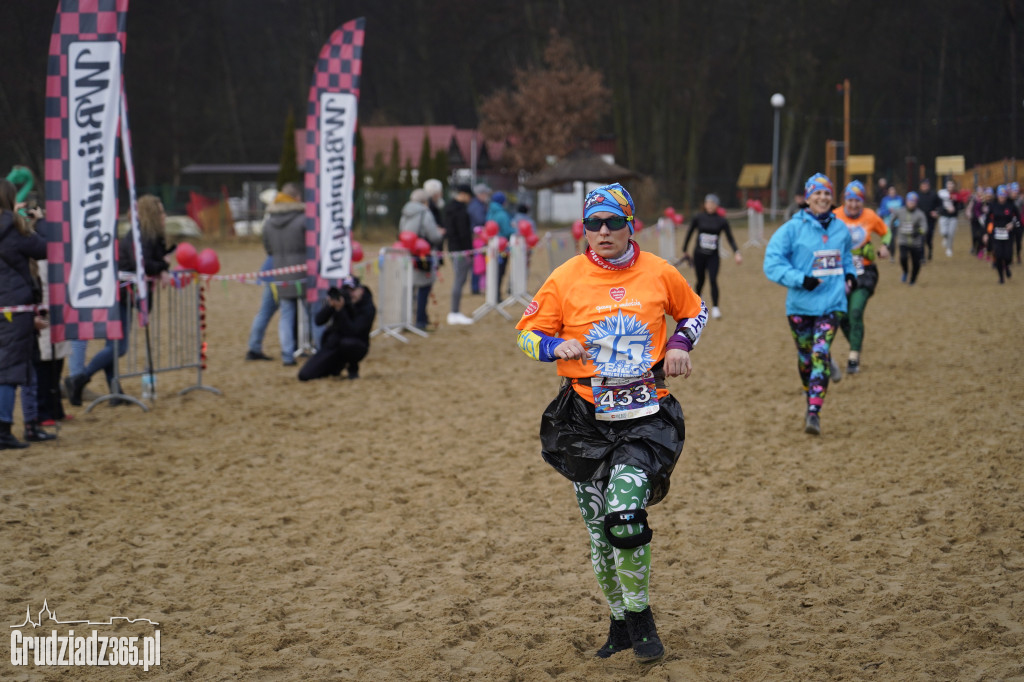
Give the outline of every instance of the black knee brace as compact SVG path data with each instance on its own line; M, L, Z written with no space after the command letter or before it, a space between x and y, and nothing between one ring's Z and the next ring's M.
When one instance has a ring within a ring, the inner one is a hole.
M642 508L622 511L606 513L604 524L604 534L609 543L614 547L622 549L631 549L650 543L653 533L647 522L647 512ZM626 525L641 525L643 529L639 534L619 538L610 532L613 527Z

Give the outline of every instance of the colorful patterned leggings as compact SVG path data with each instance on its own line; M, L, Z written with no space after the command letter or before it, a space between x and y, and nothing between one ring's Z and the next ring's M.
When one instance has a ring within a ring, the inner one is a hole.
M830 362L830 347L839 326L840 312L831 312L820 316L808 316L794 315L788 316L791 331L797 346L798 356L798 367L803 387L807 394L808 413L816 413L820 411L827 389L831 373Z
M650 496L650 485L644 472L640 468L624 465L615 465L607 480L574 483L577 501L590 536L593 570L610 609L612 618L619 620L624 619L626 610L640 612L647 608L651 558L650 543L631 549L614 548L607 540L604 531L604 516L609 512L645 508ZM610 532L620 537L635 535L643 529L639 526L615 526Z

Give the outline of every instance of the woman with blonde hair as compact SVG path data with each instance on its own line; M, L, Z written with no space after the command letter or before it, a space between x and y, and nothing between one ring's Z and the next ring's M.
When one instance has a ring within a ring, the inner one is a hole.
M140 226L141 248L145 273L148 277L158 277L169 268L168 257L174 249L168 249L165 240L165 212L161 199L152 195L145 195L139 198L137 205ZM120 393L120 387L113 385L114 340L108 340L105 347L93 357L82 373L66 378L65 384L70 404L77 406L81 405L83 390L94 374L102 370L105 374L111 393ZM134 245L131 230L118 241L118 271L123 272L136 272L136 263ZM120 281L118 303L121 320L128 320L128 305L131 298L131 282ZM118 357L123 357L128 350L130 325L122 324L123 338L118 341Z

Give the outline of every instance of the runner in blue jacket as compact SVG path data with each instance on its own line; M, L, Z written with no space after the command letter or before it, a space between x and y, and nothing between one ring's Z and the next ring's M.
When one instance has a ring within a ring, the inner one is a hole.
M820 412L834 365L831 360L830 347L839 326L840 317L847 312L847 295L857 278L851 252L851 241L848 228L832 214L833 184L827 176L818 172L806 181L805 190L808 207L796 214L773 234L766 249L764 261L764 272L769 279L788 288L786 310L792 334L797 346L799 372L807 398L806 433L820 435Z

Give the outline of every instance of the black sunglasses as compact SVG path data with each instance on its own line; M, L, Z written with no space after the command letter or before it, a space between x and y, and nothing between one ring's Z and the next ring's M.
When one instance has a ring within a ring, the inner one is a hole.
M584 227L587 231L596 232L600 231L601 227L606 224L610 231L617 231L626 227L632 219L632 217L614 216L606 218L598 218L596 217L586 218L582 221Z

